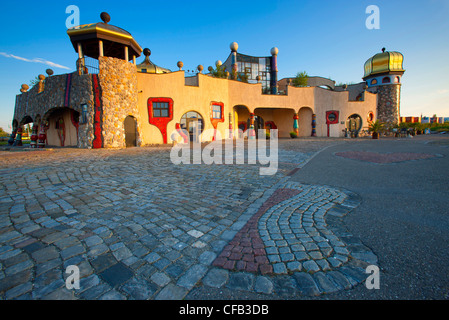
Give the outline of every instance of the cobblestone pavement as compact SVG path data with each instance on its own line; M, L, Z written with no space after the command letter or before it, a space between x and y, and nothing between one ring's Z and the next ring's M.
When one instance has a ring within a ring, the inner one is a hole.
M257 292L267 299L287 293L302 296L314 296L351 288L366 279L365 266L377 263L377 258L361 241L348 233L341 221L342 217L359 204L358 196L344 190L289 182L289 173L301 168L319 150L348 140L319 139L280 140L279 169L274 176L259 176L259 165L173 165L170 160L168 147L152 147L111 150L54 149L29 151L0 151L1 174L0 217L0 299L184 299L194 287L203 286L213 291L225 288L242 292ZM81 280L79 289L66 289L67 267L71 265L79 266Z

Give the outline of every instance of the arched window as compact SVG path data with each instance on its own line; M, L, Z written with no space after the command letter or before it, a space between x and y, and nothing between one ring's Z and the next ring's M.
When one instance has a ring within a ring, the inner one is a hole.
M390 83L391 81L389 77L385 77L382 79L382 83Z
M395 83L400 83L400 77L398 76L396 77L395 78Z
M374 79L371 81L371 85L376 85L377 84L377 80L375 79Z

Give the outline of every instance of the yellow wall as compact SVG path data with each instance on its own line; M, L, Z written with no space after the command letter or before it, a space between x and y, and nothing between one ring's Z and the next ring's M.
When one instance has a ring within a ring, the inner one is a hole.
M171 73L165 74L152 74L138 73L138 110L142 119L139 125L142 145L163 143L162 135L156 126L149 124L147 102L149 98L167 97L173 99L174 117L167 127L168 142L171 143L170 135L175 129L175 124L180 122L182 115L188 111L195 111L201 114L204 120L205 129L213 129L210 119L210 105L212 101L224 103L224 123L219 123L217 128L223 137L227 137L229 126L229 113L234 113L233 128L237 129L238 122L248 120L248 110L243 109L235 110L234 107L238 105L246 106L249 111L258 113L266 121L274 121L279 128L279 137L288 137L293 128L293 116L295 112L300 112L300 136L310 136L311 130L312 113L317 114L317 136L327 136L327 128L325 116L327 110L340 110L340 122L336 125L334 130L338 136L342 136L346 124L342 124L352 113L357 113L363 118L365 127L368 112L372 111L376 116L377 95L365 92L365 101L355 102L348 101L348 92L337 92L316 87L297 88L293 87L288 87L288 95L262 95L261 84L248 84L231 80L213 78L203 74L198 75L198 86L189 86L185 84L184 70Z

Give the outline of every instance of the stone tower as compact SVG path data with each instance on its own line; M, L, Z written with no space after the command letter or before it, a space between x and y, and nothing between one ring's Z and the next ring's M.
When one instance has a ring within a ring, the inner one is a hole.
M84 25L72 28L67 31L74 48L78 54L77 67L77 74L81 77L92 77L93 100L90 106L93 124L93 148L123 147L127 146L127 135L128 131L132 134L135 146L139 145L139 125L141 121L137 107L137 75L136 58L141 55L142 49L128 31L110 24L110 15L104 12L100 16L103 22ZM89 71L85 64L85 56L98 61L98 71ZM125 120L129 116L136 120L136 128L127 129Z
M396 124L400 122L400 106L401 78L405 71L403 68L403 55L398 52L387 52L384 47L381 53L376 54L365 62L364 71L365 71L363 79L368 86L368 91L378 94L377 119L382 122L392 124Z

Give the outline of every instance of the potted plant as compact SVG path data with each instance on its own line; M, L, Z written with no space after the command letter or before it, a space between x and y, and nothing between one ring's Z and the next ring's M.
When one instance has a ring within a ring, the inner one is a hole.
M385 125L381 122L378 120L375 121L370 123L369 126L369 132L372 132L372 138L375 139L379 139L379 133L383 130Z
M290 133L290 137L293 138L291 139L298 138L298 134L294 131L291 131Z

